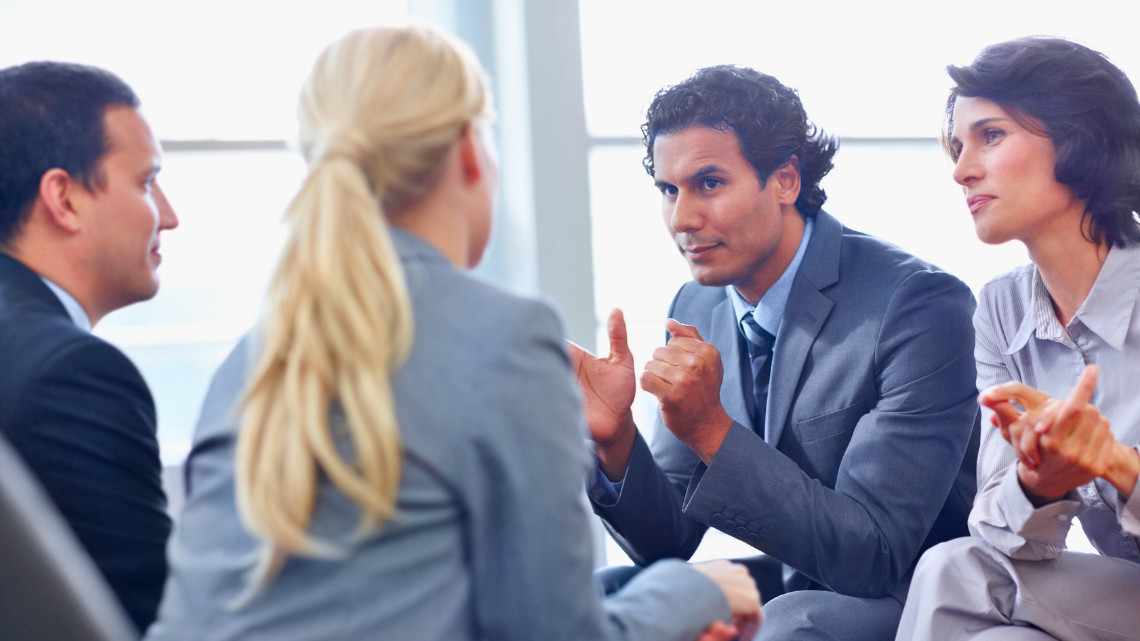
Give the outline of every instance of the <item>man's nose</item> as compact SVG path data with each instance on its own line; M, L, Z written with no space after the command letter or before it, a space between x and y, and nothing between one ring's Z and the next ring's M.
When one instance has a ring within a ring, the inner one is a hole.
M179 224L179 220L176 214L162 189L156 183L154 186L154 199L159 212L160 229L171 229L176 228Z

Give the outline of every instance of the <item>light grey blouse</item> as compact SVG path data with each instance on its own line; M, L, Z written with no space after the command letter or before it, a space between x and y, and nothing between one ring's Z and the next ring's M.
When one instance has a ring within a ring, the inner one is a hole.
M1003 382L1019 381L1061 399L1069 396L1086 364L1097 364L1101 372L1092 401L1108 419L1118 440L1133 447L1140 443L1140 245L1111 249L1089 295L1067 327L1060 324L1036 267L1032 263L996 278L983 288L974 320L979 391ZM1019 487L1014 450L990 424L990 410L983 408L983 431L978 470L978 492L970 519L970 530L1013 558L1040 559L1059 557L1074 516L1079 516L1086 535L1100 553L1140 562L1140 483L1130 497L1123 497L1102 478L1079 488L1064 499L1035 509Z

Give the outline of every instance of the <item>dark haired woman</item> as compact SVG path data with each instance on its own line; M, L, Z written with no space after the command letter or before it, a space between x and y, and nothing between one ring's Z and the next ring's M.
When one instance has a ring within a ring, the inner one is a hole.
M980 240L992 244L1016 240L1026 245L1033 263L996 278L983 288L975 318L978 380L984 414L978 495L969 521L973 535L932 548L922 559L913 581L897 639L1140 639L1140 499L1138 486L1140 421L1140 269L1140 103L1129 79L1100 53L1060 38L1030 37L991 45L968 66L948 68L956 84L948 101L946 142ZM1065 542L1074 516L1080 514L1080 526L1101 555L1065 551Z

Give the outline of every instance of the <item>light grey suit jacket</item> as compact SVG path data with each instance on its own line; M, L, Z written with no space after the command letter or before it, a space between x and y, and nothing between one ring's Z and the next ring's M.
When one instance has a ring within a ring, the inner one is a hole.
M857 597L905 596L905 581L921 551L936 543L967 534L966 521L974 494L978 431L972 323L973 295L960 280L882 241L846 228L821 210L791 292L775 343L766 426L754 431L743 390L751 390L751 375L732 305L724 288L685 284L674 299L669 316L692 326L721 351L724 373L720 398L735 424L708 468L658 420L651 449L639 435L617 503L593 505L636 563L691 555L711 525L784 562L787 589L822 588Z
M712 582L678 561L653 567L644 578L604 604L592 580L591 539L583 489L589 463L582 412L556 315L545 304L511 295L455 270L437 251L411 233L393 230L414 306L416 339L409 360L392 381L406 458L395 517L379 530L354 541L358 510L325 481L320 486L312 532L345 543L344 559L291 559L269 586L245 609L229 610L226 605L242 591L256 545L240 524L234 503L234 445L238 422L234 406L243 392L255 348L248 338L241 342L217 373L206 399L186 468L187 501L168 551L172 568L158 620L147 639L414 639L418 640L693 639L713 620L729 618L727 602Z

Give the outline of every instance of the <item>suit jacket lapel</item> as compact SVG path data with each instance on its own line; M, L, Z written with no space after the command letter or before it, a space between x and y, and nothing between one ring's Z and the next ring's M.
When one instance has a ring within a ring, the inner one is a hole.
M775 343L773 367L769 387L768 408L764 439L775 448L778 444L788 420L802 371L811 347L835 304L820 291L838 282L841 243L843 228L838 221L821 210L816 216L814 229L799 270L794 280Z
M750 393L752 382L745 385L742 376L742 347L735 312L727 292L723 299L712 311L710 336L705 337L708 342L716 346L721 350L724 367L721 391L721 398L725 410L731 418L750 429L754 429L752 417L748 409L748 404L742 393Z

